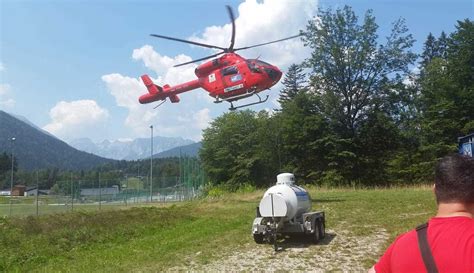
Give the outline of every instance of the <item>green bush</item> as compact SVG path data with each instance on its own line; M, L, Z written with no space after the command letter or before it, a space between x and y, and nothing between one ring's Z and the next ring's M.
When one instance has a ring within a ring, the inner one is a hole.
M253 185L249 183L245 183L245 184L239 186L239 187L236 192L239 193L250 193L256 191L256 187Z
M322 172L322 176L319 180L319 184L323 185L321 186L332 187L341 186L345 184L346 181L342 175L336 170L330 170Z

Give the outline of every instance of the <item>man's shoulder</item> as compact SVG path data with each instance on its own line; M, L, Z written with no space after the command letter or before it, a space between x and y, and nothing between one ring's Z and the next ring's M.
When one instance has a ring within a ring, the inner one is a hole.
M444 218L434 217L428 221L428 228L436 228L440 227L444 225L454 226L458 226L459 228L464 230L465 232L474 234L474 219L466 217L448 217ZM413 228L413 229L400 235L396 238L395 242L404 242L408 241L417 240L417 228ZM445 229L442 231L449 232L459 232L455 229ZM425 224L420 224L419 227Z
M415 241L417 240L416 228L415 228L398 236L395 240L394 243L396 245L404 245L408 243L410 244Z
M433 224L453 224L453 223L465 225L474 225L474 218L469 217L465 216L452 216L450 217L435 217L431 218L428 222L430 225Z
M438 217L433 217L428 222L430 227L434 229L440 229L445 232L452 233L459 233L464 236L474 234L474 219L467 217L448 217L444 218ZM445 228L449 225L449 229Z

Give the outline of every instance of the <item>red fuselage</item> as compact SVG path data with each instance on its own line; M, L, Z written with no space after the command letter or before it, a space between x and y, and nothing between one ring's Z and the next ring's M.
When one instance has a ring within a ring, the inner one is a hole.
M282 73L277 67L256 59L245 59L239 55L234 53L227 53L220 57L204 63L200 65L195 69L195 73L198 79L174 86L166 85L162 87L156 85L152 83L148 76L144 75L142 79L147 87L149 93L141 96L139 99L140 103L147 103L168 98L173 102L179 102L178 94L198 88L202 88L209 92L209 95L219 100L234 101L254 94L270 88L280 80Z

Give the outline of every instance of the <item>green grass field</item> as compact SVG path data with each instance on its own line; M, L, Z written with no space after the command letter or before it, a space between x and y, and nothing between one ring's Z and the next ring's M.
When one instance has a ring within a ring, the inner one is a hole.
M176 267L186 268L192 264L194 268L211 263L245 247L254 246L250 230L257 206L263 191L242 194L228 194L216 199L206 199L180 203L175 205L133 208L105 211L81 211L70 213L44 215L39 217L14 218L0 218L0 271L81 272L154 272ZM363 238L371 235L376 229L383 229L389 234L389 238L380 243L385 247L399 234L408 230L425 221L435 213L436 206L429 187L370 190L332 190L311 188L310 192L313 199L313 209L326 211L327 230L336 230L332 236L338 236L337 231L343 230L356 238ZM369 253L364 256L363 265L368 268L374 263L381 253ZM268 252L272 251L268 245Z
M38 215L42 215L54 213L65 213L73 211L93 211L101 209L105 210L116 209L121 209L134 206L142 206L145 204L144 200L148 200L148 196L140 195L142 196L134 196L127 198L127 202L122 198L118 197L114 198L111 196L102 196L102 205L99 205L97 196L95 199L89 199L83 202L75 198L73 203L71 203L71 198L67 196L40 196L38 200L38 208L36 205L36 197L13 197L11 207L11 216L18 217L35 216L38 209ZM10 202L9 197L0 197L0 217L10 216ZM155 195L155 201L157 198Z

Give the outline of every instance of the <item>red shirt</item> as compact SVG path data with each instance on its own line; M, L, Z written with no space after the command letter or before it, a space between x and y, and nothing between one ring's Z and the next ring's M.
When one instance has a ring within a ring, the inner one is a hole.
M474 219L467 217L448 217L444 218L438 217L430 219L427 234L428 240L431 250L433 256L439 272L470 273L474 273ZM399 236L390 246L375 266L376 273L380 273L391 272L396 273L401 272L405 273L418 272L426 272L419 248L416 230L413 230Z

